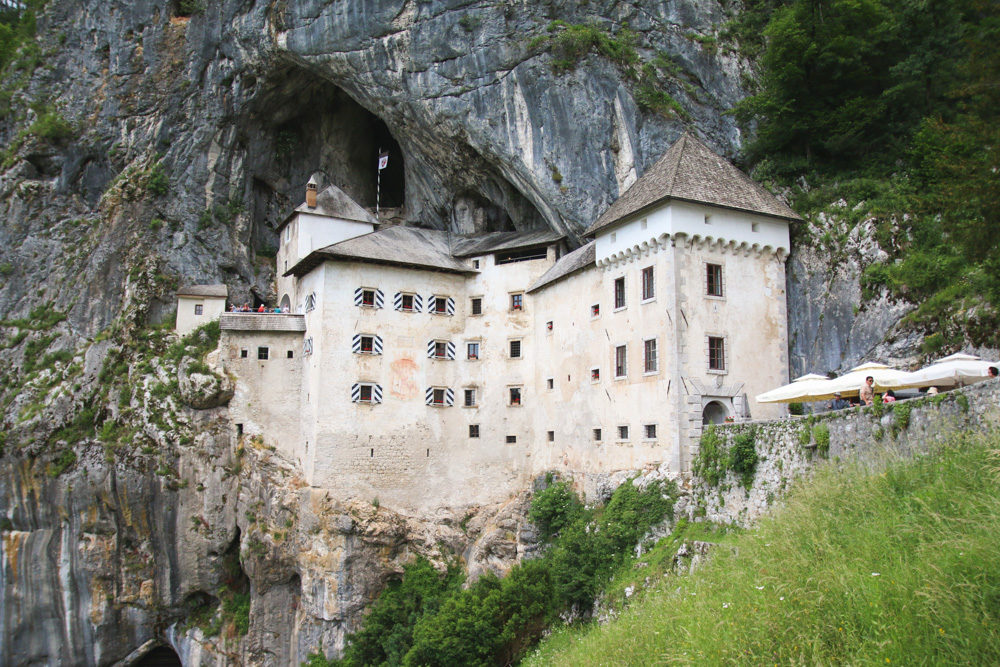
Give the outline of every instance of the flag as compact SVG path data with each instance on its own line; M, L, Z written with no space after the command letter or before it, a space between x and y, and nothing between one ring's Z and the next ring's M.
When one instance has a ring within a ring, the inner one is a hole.
M378 157L378 170L382 170L386 168L388 164L388 153L381 153Z

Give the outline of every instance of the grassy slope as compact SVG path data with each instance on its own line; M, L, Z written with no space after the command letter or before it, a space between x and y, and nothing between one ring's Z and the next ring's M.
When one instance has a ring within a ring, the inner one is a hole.
M733 536L738 555L720 548L709 563L689 577L672 579L631 605L619 619L607 625L560 629L525 662L532 664L602 665L667 663L692 664L731 663L1000 664L1000 436L961 441L919 459L892 463L881 474L867 473L859 467L821 469L810 484L797 487L788 497L783 509L753 532Z

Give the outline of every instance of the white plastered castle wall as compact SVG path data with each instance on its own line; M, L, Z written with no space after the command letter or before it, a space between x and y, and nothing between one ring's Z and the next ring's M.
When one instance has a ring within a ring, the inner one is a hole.
M226 298L205 296L201 297L187 296L178 296L177 301L176 332L182 336L207 323L219 319L220 314L225 312ZM200 315L196 313L198 305L202 307L202 311Z

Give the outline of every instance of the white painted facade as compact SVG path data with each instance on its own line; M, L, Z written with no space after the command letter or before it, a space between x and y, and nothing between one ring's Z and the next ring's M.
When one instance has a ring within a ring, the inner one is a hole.
M179 335L184 336L203 325L219 318L226 308L227 297L177 295L176 331Z

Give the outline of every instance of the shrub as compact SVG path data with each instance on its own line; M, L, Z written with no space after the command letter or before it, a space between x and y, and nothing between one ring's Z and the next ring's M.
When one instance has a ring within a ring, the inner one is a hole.
M907 429L909 425L912 408L912 404L907 402L898 402L893 405L893 411L895 422L895 427L901 431Z
M76 462L77 458L75 451L71 448L67 448L62 450L60 454L56 460L49 464L47 468L47 473L50 477L55 478L61 475L66 470Z
M222 606L224 616L232 621L237 632L241 636L246 635L249 629L250 615L250 607L251 599L249 591L238 593L232 593L223 597Z
M813 428L813 434L817 447L817 451L822 458L827 458L828 456L830 444L830 433L828 425L824 423L818 423Z
M714 425L709 425L701 437L699 451L693 463L692 468L695 474L700 477L710 486L717 486L724 477L726 472L726 464L722 450L723 444L723 439L718 433Z
M157 162L146 172L145 179L146 190L151 194L155 196L165 196L169 191L169 179L161 163ZM162 225L162 220L158 222Z
M532 501L528 517L537 527L543 541L548 541L571 523L577 520L583 508L582 504L568 482L563 481L553 483L536 494Z
M12 274L14 270L13 264L9 262L0 263L0 276L8 276Z
M741 485L748 490L752 485L757 464L759 460L755 447L756 429L751 428L736 435L730 454L730 468L740 477Z
M57 110L45 108L37 117L30 127L28 132L42 139L57 142L72 136L74 129L71 123L65 120Z
M788 411L790 415L794 415L799 416L803 415L805 411L803 403L797 402L792 402L788 404Z

